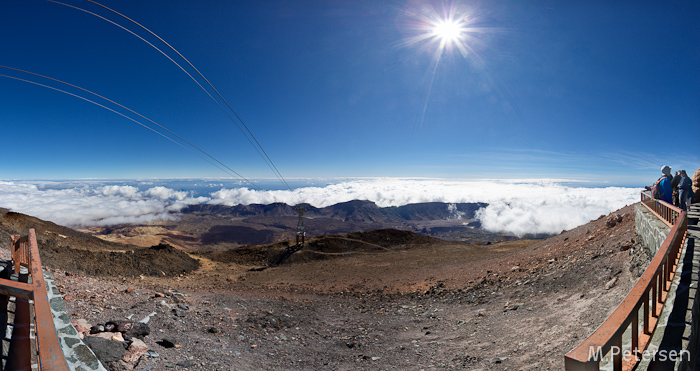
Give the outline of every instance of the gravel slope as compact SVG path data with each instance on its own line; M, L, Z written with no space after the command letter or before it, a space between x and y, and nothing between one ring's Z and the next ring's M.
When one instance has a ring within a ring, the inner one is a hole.
M563 369L563 355L590 334L622 300L649 259L635 241L633 208L629 207L547 240L509 242L484 246L449 243L413 244L409 240L386 250L348 254L324 260L308 259L261 270L249 270L258 267L197 257L201 268L191 273L173 277L100 278L54 269L55 281L65 295L67 309L75 319L84 318L91 324L142 319L154 312L149 321L151 332L144 342L161 356L150 361L144 357L137 363L114 365L115 369L184 370L324 370L366 369L371 370L474 369L493 370L518 369L528 370ZM163 338L176 346L166 349Z

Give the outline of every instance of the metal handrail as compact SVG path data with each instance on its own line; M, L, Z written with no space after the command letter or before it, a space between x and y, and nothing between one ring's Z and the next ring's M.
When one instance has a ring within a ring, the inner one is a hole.
M650 341L657 324L671 284L685 238L687 229L687 213L661 200L649 200L648 195L643 192L641 202L666 222L673 221L671 231L640 278L630 292L610 316L591 335L565 356L565 369L569 371L598 370L602 356L611 352L613 370L631 370L638 364ZM631 328L631 343L628 351L623 351L622 335ZM642 328L640 333L639 324L640 313L642 318Z
M13 235L11 252L14 263L15 271L19 277L19 281L0 279L0 294L16 297L15 306L15 320L14 327L20 331L17 337L17 345L12 343L8 360L16 370L32 370L31 340L29 334L29 322L33 320L35 327L35 344L36 354L39 370L69 371L69 369L58 339L49 302L39 254L35 230L29 228L29 235L24 237ZM20 267L28 268L26 274L20 272ZM34 305L29 307L32 300Z
M670 227L674 225L676 220L682 211L683 210L662 200L654 199L649 192L645 191L641 193L641 204L651 211L653 213L662 221Z
M24 267L29 269L31 264L30 257L29 249L28 236L22 237L18 235L12 235L12 247L11 251L12 257L14 264L14 268L15 272L20 272L20 267Z

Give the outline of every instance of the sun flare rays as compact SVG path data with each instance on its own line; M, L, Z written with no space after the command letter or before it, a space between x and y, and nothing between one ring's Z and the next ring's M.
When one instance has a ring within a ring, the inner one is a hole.
M474 15L472 10L453 4L441 10L426 6L416 9L410 9L406 13L410 20L409 29L413 32L399 45L404 46L419 46L433 53L436 59L440 59L444 53L452 54L456 49L464 59L475 57L473 46L479 42L478 35L484 31L476 25L477 19Z
M407 7L403 13L406 18L405 26L409 34L399 43L399 47L410 47L431 55L431 66L426 74L425 83L426 96L420 113L419 126L422 127L425 120L429 102L436 76L443 57L451 57L457 51L469 65L482 71L484 64L474 47L484 44L480 38L486 30L478 25L479 18L474 9L463 4L449 2L439 9L422 3Z

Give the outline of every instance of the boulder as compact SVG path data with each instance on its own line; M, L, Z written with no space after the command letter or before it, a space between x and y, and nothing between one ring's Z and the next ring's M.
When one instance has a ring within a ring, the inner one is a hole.
M613 213L606 218L606 227L608 228L612 228L622 221L622 216L618 214Z
M126 351L126 353L122 359L126 362L135 362L144 354L148 351L148 347L141 339L134 338L129 346Z
M144 337L150 334L150 330L149 326L145 323L137 322L139 323L133 323L132 327L124 333L127 338L137 338L143 340Z
M133 364L125 362L126 361L120 360L119 361L109 362L105 362L104 365L108 370L113 371L131 371L134 369Z
M95 336L88 336L83 340L86 343L101 362L112 362L122 360L126 352L125 346L122 342Z
M116 330L124 333L131 329L133 327L133 323L131 322L122 322L117 326Z

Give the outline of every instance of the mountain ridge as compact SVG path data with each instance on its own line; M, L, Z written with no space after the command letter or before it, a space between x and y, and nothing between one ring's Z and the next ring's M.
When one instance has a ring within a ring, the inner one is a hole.
M394 222L418 220L455 219L474 219L476 211L489 205L483 202L467 203L453 203L437 202L415 203L399 206L380 207L375 202L366 200L351 200L320 208L305 203L300 205L306 208L304 215L310 217L328 217L345 221L375 221ZM294 207L284 203L271 203L273 204L223 205L200 204L190 205L180 211L184 214L189 214L205 212L235 217L272 216L296 216L297 214Z
M333 234L368 231L388 228L410 231L428 236L446 240L484 243L517 239L513 236L481 230L481 223L476 217L477 211L489 205L483 202L467 203L453 203L435 202L417 203L398 206L380 207L375 202L366 200L352 200L320 208L307 204L296 205L305 207L303 223L307 238ZM240 246L272 243L278 241L295 239L299 218L294 206L281 203L225 206L227 205L191 205L181 210L181 220L174 223L172 228L183 232L200 241L198 248L221 250Z

